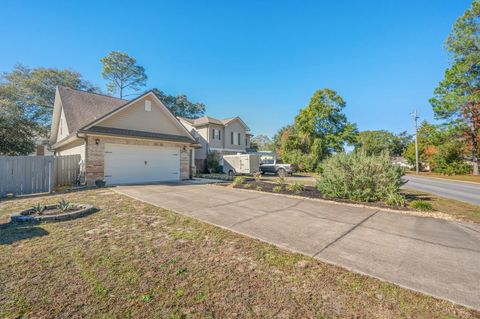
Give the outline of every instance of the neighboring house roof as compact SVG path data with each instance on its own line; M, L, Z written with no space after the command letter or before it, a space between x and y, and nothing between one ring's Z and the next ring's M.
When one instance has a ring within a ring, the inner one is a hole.
M231 122L235 120L238 120L245 126L246 130L249 130L248 126L245 123L240 117L234 117L223 119L218 119L211 117L207 116L203 116L203 117L192 119L181 117L178 118L189 123L193 126L196 127L205 125L212 124L223 126L227 125Z
M82 127L129 102L129 101L122 99L99 94L76 90L61 86L59 86L58 89L69 131L72 133L77 131Z

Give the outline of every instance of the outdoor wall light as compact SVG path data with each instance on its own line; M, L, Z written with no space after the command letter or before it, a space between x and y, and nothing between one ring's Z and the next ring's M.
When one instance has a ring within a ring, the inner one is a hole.
M98 145L100 141L100 139L95 139L95 144Z

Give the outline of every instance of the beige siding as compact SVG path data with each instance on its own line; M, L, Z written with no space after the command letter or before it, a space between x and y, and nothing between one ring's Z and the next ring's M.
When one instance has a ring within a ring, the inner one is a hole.
M206 159L208 143L208 126L203 126L205 127L196 128L197 133L199 137L198 143L202 145L202 149L196 149L195 152L195 159Z
M226 138L225 141L225 149L230 150L236 150L243 151L243 153L246 149L246 145L245 143L246 137L246 131L244 126L237 120L231 122L226 126L225 131ZM236 145L237 137L237 133L240 133L240 145ZM231 132L234 132L234 142L232 145L231 140Z
M85 161L85 141L82 139L78 139L68 144L55 150L55 154L60 156L67 155L74 155L78 154L80 155L82 160Z
M61 140L69 135L69 132L66 120L65 115L63 108L61 110L58 128L57 133L57 137L56 141L60 141Z
M187 136L185 130L181 128L178 122L176 124L176 119L172 119L171 115L155 100L150 97L146 96L125 109L98 123L97 126L99 126L142 131ZM151 111L145 111L145 101L147 100L151 101Z
M224 143L225 135L224 127L219 125L210 124L209 126L208 124L208 135L209 139L208 140L209 144L209 148L222 148L224 147ZM217 136L213 137L213 129L218 130L221 132L221 137L220 141L218 138L218 132L217 134L216 132Z

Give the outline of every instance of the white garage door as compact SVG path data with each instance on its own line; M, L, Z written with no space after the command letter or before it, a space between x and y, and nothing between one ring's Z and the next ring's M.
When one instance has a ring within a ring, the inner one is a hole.
M150 146L111 144L105 144L105 179L108 184L138 183L174 181L179 181L180 177L180 149L172 147Z

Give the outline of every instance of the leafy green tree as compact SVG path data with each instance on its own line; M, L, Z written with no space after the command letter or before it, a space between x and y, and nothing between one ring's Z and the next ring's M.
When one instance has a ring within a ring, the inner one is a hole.
M205 104L199 102L195 103L189 101L186 95L182 95L174 96L165 94L164 92L158 89L154 88L152 90L167 108L176 116L188 118L197 118L203 116L205 113Z
M111 51L109 54L101 59L103 65L102 72L102 77L108 81L107 88L110 93L114 94L119 90L119 97L124 98L124 90L128 89L132 91L137 91L146 85L147 75L145 74L145 70L142 66L135 64L137 63L136 59L123 52Z
M427 168L438 173L451 175L456 174L469 173L470 169L469 165L465 163L464 156L466 150L465 145L464 138L459 134L458 130L449 126L435 125L430 124L425 121L421 123L418 132L419 156L421 169ZM404 155L410 164L414 166L415 160L415 145L412 141L405 150Z
M99 91L98 88L82 78L81 74L77 72L69 70L63 70L52 68L37 68L31 69L25 66L19 64L14 66L13 71L3 73L0 77L0 104L3 115L8 112L25 120L32 121L39 124L46 129L49 127L55 98L55 93L56 87L60 85L76 89L95 92Z
M437 118L446 120L452 125L462 129L468 138L471 145L473 168L473 174L478 176L479 172L478 156L479 151L480 111L480 0L474 0L471 8L466 11L455 23L451 32L446 41L445 45L450 54L452 59L451 66L446 70L444 78L434 92L434 96L430 101L433 107L434 112Z
M0 115L0 155L14 156L21 155L27 155L31 153L35 150L35 137L37 129L36 126L39 125L30 120L19 117Z
M273 150L273 141L267 135L261 134L251 138L250 141L251 148L253 148L257 150L269 151Z
M354 145L358 132L355 124L348 122L346 116L341 112L346 105L345 101L334 91L329 89L323 89L315 92L310 101L308 106L301 110L295 118L294 125L283 129L280 138L281 145L280 152L283 159L298 165L300 170L316 170L318 166L319 162L331 154L344 151L345 145Z
M374 130L372 131L363 131L359 133L357 142L356 149L364 151L367 155L379 155L383 152L387 152L391 156L401 156L406 148L408 144L411 140L411 136L409 136L405 131L397 135L394 134L385 130Z
M433 163L433 170L438 173L449 175L467 174L470 173L470 166L464 161L463 156L464 143L457 139L450 139L438 147L432 157Z

